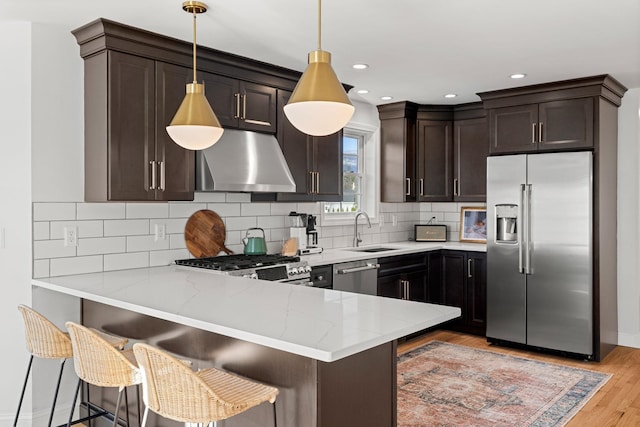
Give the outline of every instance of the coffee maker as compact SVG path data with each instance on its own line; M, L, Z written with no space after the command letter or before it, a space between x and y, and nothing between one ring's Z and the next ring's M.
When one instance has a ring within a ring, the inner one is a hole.
M323 248L318 247L318 232L316 228L317 217L313 215L302 213L292 212L289 213L290 223L290 238L296 238L298 242L298 254L301 255L321 253Z

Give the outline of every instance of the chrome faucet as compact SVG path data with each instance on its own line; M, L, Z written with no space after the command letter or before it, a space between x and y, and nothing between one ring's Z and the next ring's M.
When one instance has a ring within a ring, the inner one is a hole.
M353 245L354 247L358 247L360 242L362 242L362 239L360 238L360 234L358 231L358 219L360 215L364 215L367 221L369 229L370 227L371 229L371 224L370 219L367 213L363 211L358 211L355 216L354 221L354 232Z

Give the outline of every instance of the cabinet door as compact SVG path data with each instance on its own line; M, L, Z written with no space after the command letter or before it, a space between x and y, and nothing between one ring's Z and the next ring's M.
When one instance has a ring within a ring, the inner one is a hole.
M405 295L405 299L413 301L423 302L427 302L427 270L420 270L405 274L405 279L409 283L407 291L408 291L408 295Z
M343 172L342 143L342 130L331 135L320 137L313 137L312 152L313 166L312 170L316 173L314 181L315 182L314 197L314 201L338 201L342 200L343 190Z
M467 304L466 309L467 313L466 317L470 331L480 335L485 335L486 329L486 253L467 252Z
M277 92L275 88L247 82L240 82L241 103L239 127L242 129L272 133L276 133L276 111L277 106L276 95Z
M526 105L491 109L489 112L490 142L489 151L491 154L502 153L514 153L533 152L537 150L537 142L538 104Z
M403 299L403 287L401 283L402 279L400 273L395 275L391 275L378 278L377 287L377 296L389 297L399 299Z
M453 196L453 162L452 121L418 120L418 154L417 158L418 180L417 185L418 201L451 201Z
M486 118L464 120L456 121L454 125L454 179L453 188L455 201L486 201L486 161L489 146L488 133L488 124Z
M465 294L464 289L465 285L466 273L465 256L463 252L444 251L442 258L442 275L443 283L442 304L462 308L462 316L449 324L457 329L463 329L466 323Z
M155 157L155 81L155 61L119 52L109 52L108 69L108 124L109 128L108 153L108 200L116 201L139 200L155 200L155 192L151 180Z
M194 194L195 175L194 170L195 156L194 151L185 149L176 144L169 136L166 129L180 105L185 95L185 84L190 82L191 76L191 70L185 67L160 62L156 62L156 152L155 156L156 162L158 185L156 200L193 200Z
M442 304L443 302L443 291L442 268L442 255L441 250L427 253L427 302L431 303Z
M416 173L415 166L416 162L415 129L415 121L405 118L381 119L381 129L380 172L381 202L411 202L416 201Z
M311 155L312 149L311 145L312 141L310 137L300 131L292 125L283 112L283 108L286 104L291 96L291 92L279 90L277 102L278 117L277 138L293 177L296 185L296 191L293 193L277 193L277 200L306 201L313 201L313 196L311 193L311 177L310 173L312 166Z
M216 74L205 72L198 72L199 81L203 82L205 86L205 95L221 125L224 127L238 128L240 114L241 102L239 94L239 84L238 80Z
M539 104L539 150L559 150L575 148L593 148L593 127L594 105L593 98L576 99L548 102Z

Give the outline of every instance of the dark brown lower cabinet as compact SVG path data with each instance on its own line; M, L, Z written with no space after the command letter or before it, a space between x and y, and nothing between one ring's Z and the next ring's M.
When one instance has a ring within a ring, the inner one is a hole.
M427 302L428 297L427 292L427 282L428 278L427 257L425 253L420 254L404 255L391 257L387 257L379 259L380 268L378 274L378 296L382 296L421 302Z
M450 328L463 332L484 336L486 328L486 254L482 252L462 251L442 251L441 298L440 302L445 305L460 307L462 311L461 317L447 324Z

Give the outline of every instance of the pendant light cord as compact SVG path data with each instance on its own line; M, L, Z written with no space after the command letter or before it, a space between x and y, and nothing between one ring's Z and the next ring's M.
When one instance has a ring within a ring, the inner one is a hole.
M193 84L197 83L196 70L196 18L197 14L196 12L196 8L193 8Z
M321 0L318 0L318 50L320 51L322 50L321 45Z

